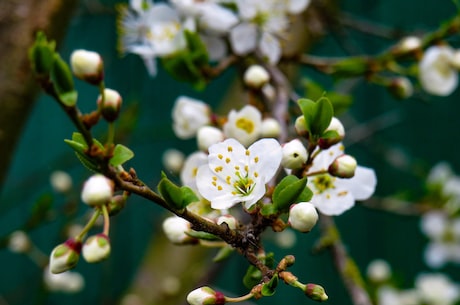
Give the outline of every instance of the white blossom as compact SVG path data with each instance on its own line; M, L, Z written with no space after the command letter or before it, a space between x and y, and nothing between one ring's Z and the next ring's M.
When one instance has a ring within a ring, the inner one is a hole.
M228 121L224 124L223 128L224 134L227 138L234 138L241 143L246 147L253 143L260 137L261 131L262 120L262 116L259 110L255 107L251 105L246 105L239 111L231 110L228 115Z
M206 125L210 123L210 116L211 112L209 106L203 102L199 100L184 96L181 96L176 99L172 112L173 124L173 129L177 137L182 139L186 139L191 138L195 136L199 128Z
M197 137L197 145L199 149L203 151L207 151L210 146L214 144L218 143L224 140L224 136L223 132L219 129L215 127L211 126L203 126L198 130Z
M99 206L108 203L112 197L114 192L114 185L112 181L104 176L100 174L95 174L85 181L81 194L81 198L83 202L91 206Z
M458 71L453 67L452 62L454 55L454 50L448 46L430 46L425 52L419 64L419 77L420 83L424 90L433 95L444 96L450 95L456 88L458 84Z
M202 196L211 202L211 207L215 209L226 209L231 207L238 203L243 203L247 210L265 195L265 185L275 174L279 167L282 156L282 151L281 147L277 141L273 139L262 139L254 143L247 149L235 139L228 139L223 142L213 145L209 149L208 164L203 165L198 169L197 178L197 187Z
M440 273L434 274L420 274L416 279L415 286L420 296L421 300L423 304L432 305L454 305L460 298L460 287L458 284L454 283L445 275Z
M186 159L183 167L181 171L180 177L182 184L191 188L196 191L198 190L196 184L196 178L199 167L205 164L207 164L208 158L207 154L201 151L197 151L189 155Z

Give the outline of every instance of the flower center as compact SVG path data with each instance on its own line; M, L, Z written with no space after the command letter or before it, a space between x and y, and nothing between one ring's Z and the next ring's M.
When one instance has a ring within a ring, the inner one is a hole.
M319 194L323 192L328 189L331 189L335 187L333 181L334 183L335 177L325 174L321 175L316 176L313 180L313 183L315 186Z
M235 190L232 194L237 195L235 194L240 194L245 196L249 195L253 191L255 184L253 180L246 175L245 177L241 177L240 173L236 171L236 176L240 179L233 183L233 186Z
M236 122L236 127L240 129L242 129L249 134L253 132L254 128L254 124L252 121L245 118L239 118Z

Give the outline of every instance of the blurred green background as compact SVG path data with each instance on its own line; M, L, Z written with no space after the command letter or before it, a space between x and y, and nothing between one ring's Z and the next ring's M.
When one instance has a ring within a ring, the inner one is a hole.
M140 59L132 55L121 57L117 52L115 1L100 1L82 1L69 27L64 41L59 48L63 58L68 60L72 50L80 48L98 51L104 59L107 87L117 89L124 96L125 129L122 139L137 155L128 165L137 169L138 175L152 186L156 185L162 167L161 156L165 149L175 147L187 153L195 150L194 141L178 141L171 130L171 108L177 95L186 95L203 100L217 107L228 85L235 75L233 70L221 76L204 91L196 92L190 86L176 82L161 69L156 78L149 78ZM460 109L458 91L447 98L435 98L418 93L412 98L402 101L394 100L384 89L361 81L353 92L354 105L343 121L351 127L364 123L383 114L390 114L397 118L394 124L349 147L347 151L356 155L360 164L375 168L379 179L377 195L381 196L408 190L415 194L423 190L419 180L432 165L442 160L450 161L454 169L460 169L458 154L460 136L457 115ZM49 184L49 175L56 170L66 170L74 176L76 201L81 182L90 174L80 164L63 140L70 137L74 129L55 102L42 94L34 107L18 147L6 181L1 190L0 219L0 236L5 236L23 224L29 218L33 204L44 194L51 195L54 213L48 221L30 232L32 239L39 248L48 254L55 245L66 239L61 233L68 220L79 221L88 209L81 203L74 212L63 209L66 198L53 192ZM0 304L116 304L129 286L143 258L147 246L154 236L161 233L158 229L165 214L152 204L132 197L122 213L113 218L111 229L112 255L109 260L93 266L81 260L76 269L85 276L85 290L75 295L49 294L42 288L42 271L24 256L12 254L6 249L0 250ZM417 217L397 216L358 206L336 219L348 249L362 270L375 258L383 258L389 261L404 285L410 286L415 275L428 269L423 262L422 255L426 240L419 231ZM431 30L455 13L455 6L448 0L406 1L367 1L343 0L338 5L346 12L370 22L407 32ZM318 228L308 235L298 234L295 248L281 249L276 258L281 259L283 254L295 254L297 259L294 269L301 281L318 283L324 286L330 298L327 304L336 305L351 304L327 253L312 255L311 250L319 235ZM354 30L344 29L329 33L313 47L312 53L332 56L352 54L375 54L388 46L388 40L372 37ZM240 281L246 269L246 262L235 256L217 271L212 284L236 295L247 291ZM259 300L256 304L284 304L287 300L293 304L314 304L297 290L281 285L274 297ZM93 109L97 94L96 89L77 80L76 85L79 91L79 105L84 112ZM333 84L331 80L308 69L301 69L304 75L318 80L327 88ZM460 281L459 268L450 266L444 268L456 281ZM270 241L268 248L277 248L276 243ZM398 167L391 163L402 162ZM165 260L164 264L175 264Z

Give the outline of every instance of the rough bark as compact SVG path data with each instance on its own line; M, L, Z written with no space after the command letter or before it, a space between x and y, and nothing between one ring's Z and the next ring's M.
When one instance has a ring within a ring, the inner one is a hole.
M38 92L38 88L30 69L27 52L29 47L33 42L37 31L42 30L52 39L59 41L65 32L66 27L78 0L1 0L0 5L0 61L2 65L0 72L0 186L3 185L15 148Z

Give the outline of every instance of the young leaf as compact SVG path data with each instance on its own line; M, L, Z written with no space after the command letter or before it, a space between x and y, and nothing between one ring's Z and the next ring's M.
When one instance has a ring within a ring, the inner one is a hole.
M246 273L243 278L243 284L244 284L246 288L250 289L254 287L255 285L259 284L260 280L262 279L262 275L261 271L254 266L252 265L251 264L248 268Z
M51 72L51 78L55 89L59 97L60 102L69 107L73 107L77 101L77 93L74 89L74 84L71 70L67 63L61 58L59 54L55 53L52 67Z
M234 248L228 245L226 245L220 249L213 259L213 262L218 263L216 262L220 262L226 259L233 253L234 249Z
M275 188L272 198L273 204L279 212L283 212L288 210L291 204L295 203L297 199L302 193L306 187L307 177L300 179L293 175L290 175L283 178L280 182Z
M220 239L216 236L213 234L201 231L197 231L191 230L187 232L186 233L186 234L192 237L203 240L212 241L219 241Z
M320 136L322 135L329 125L334 114L333 106L327 97L322 97L315 103L315 107L313 120L311 124L312 124L312 134Z
M164 174L158 185L158 190L162 196L168 204L176 209L180 210L185 208L190 203L198 201L199 199L191 188L184 186L180 187L175 184L166 177Z
M113 166L117 166L121 165L134 157L134 154L132 150L125 146L120 144L117 144L114 149L112 158L110 159L109 163Z
M30 47L28 52L29 60L33 69L37 75L43 77L47 77L49 74L53 65L54 57L55 46L55 42L53 41L48 42L46 35L42 32L38 32L34 44Z
M272 296L276 292L276 288L278 284L279 278L278 279L278 274L275 274L270 281L262 286L262 290L261 292L263 296Z

